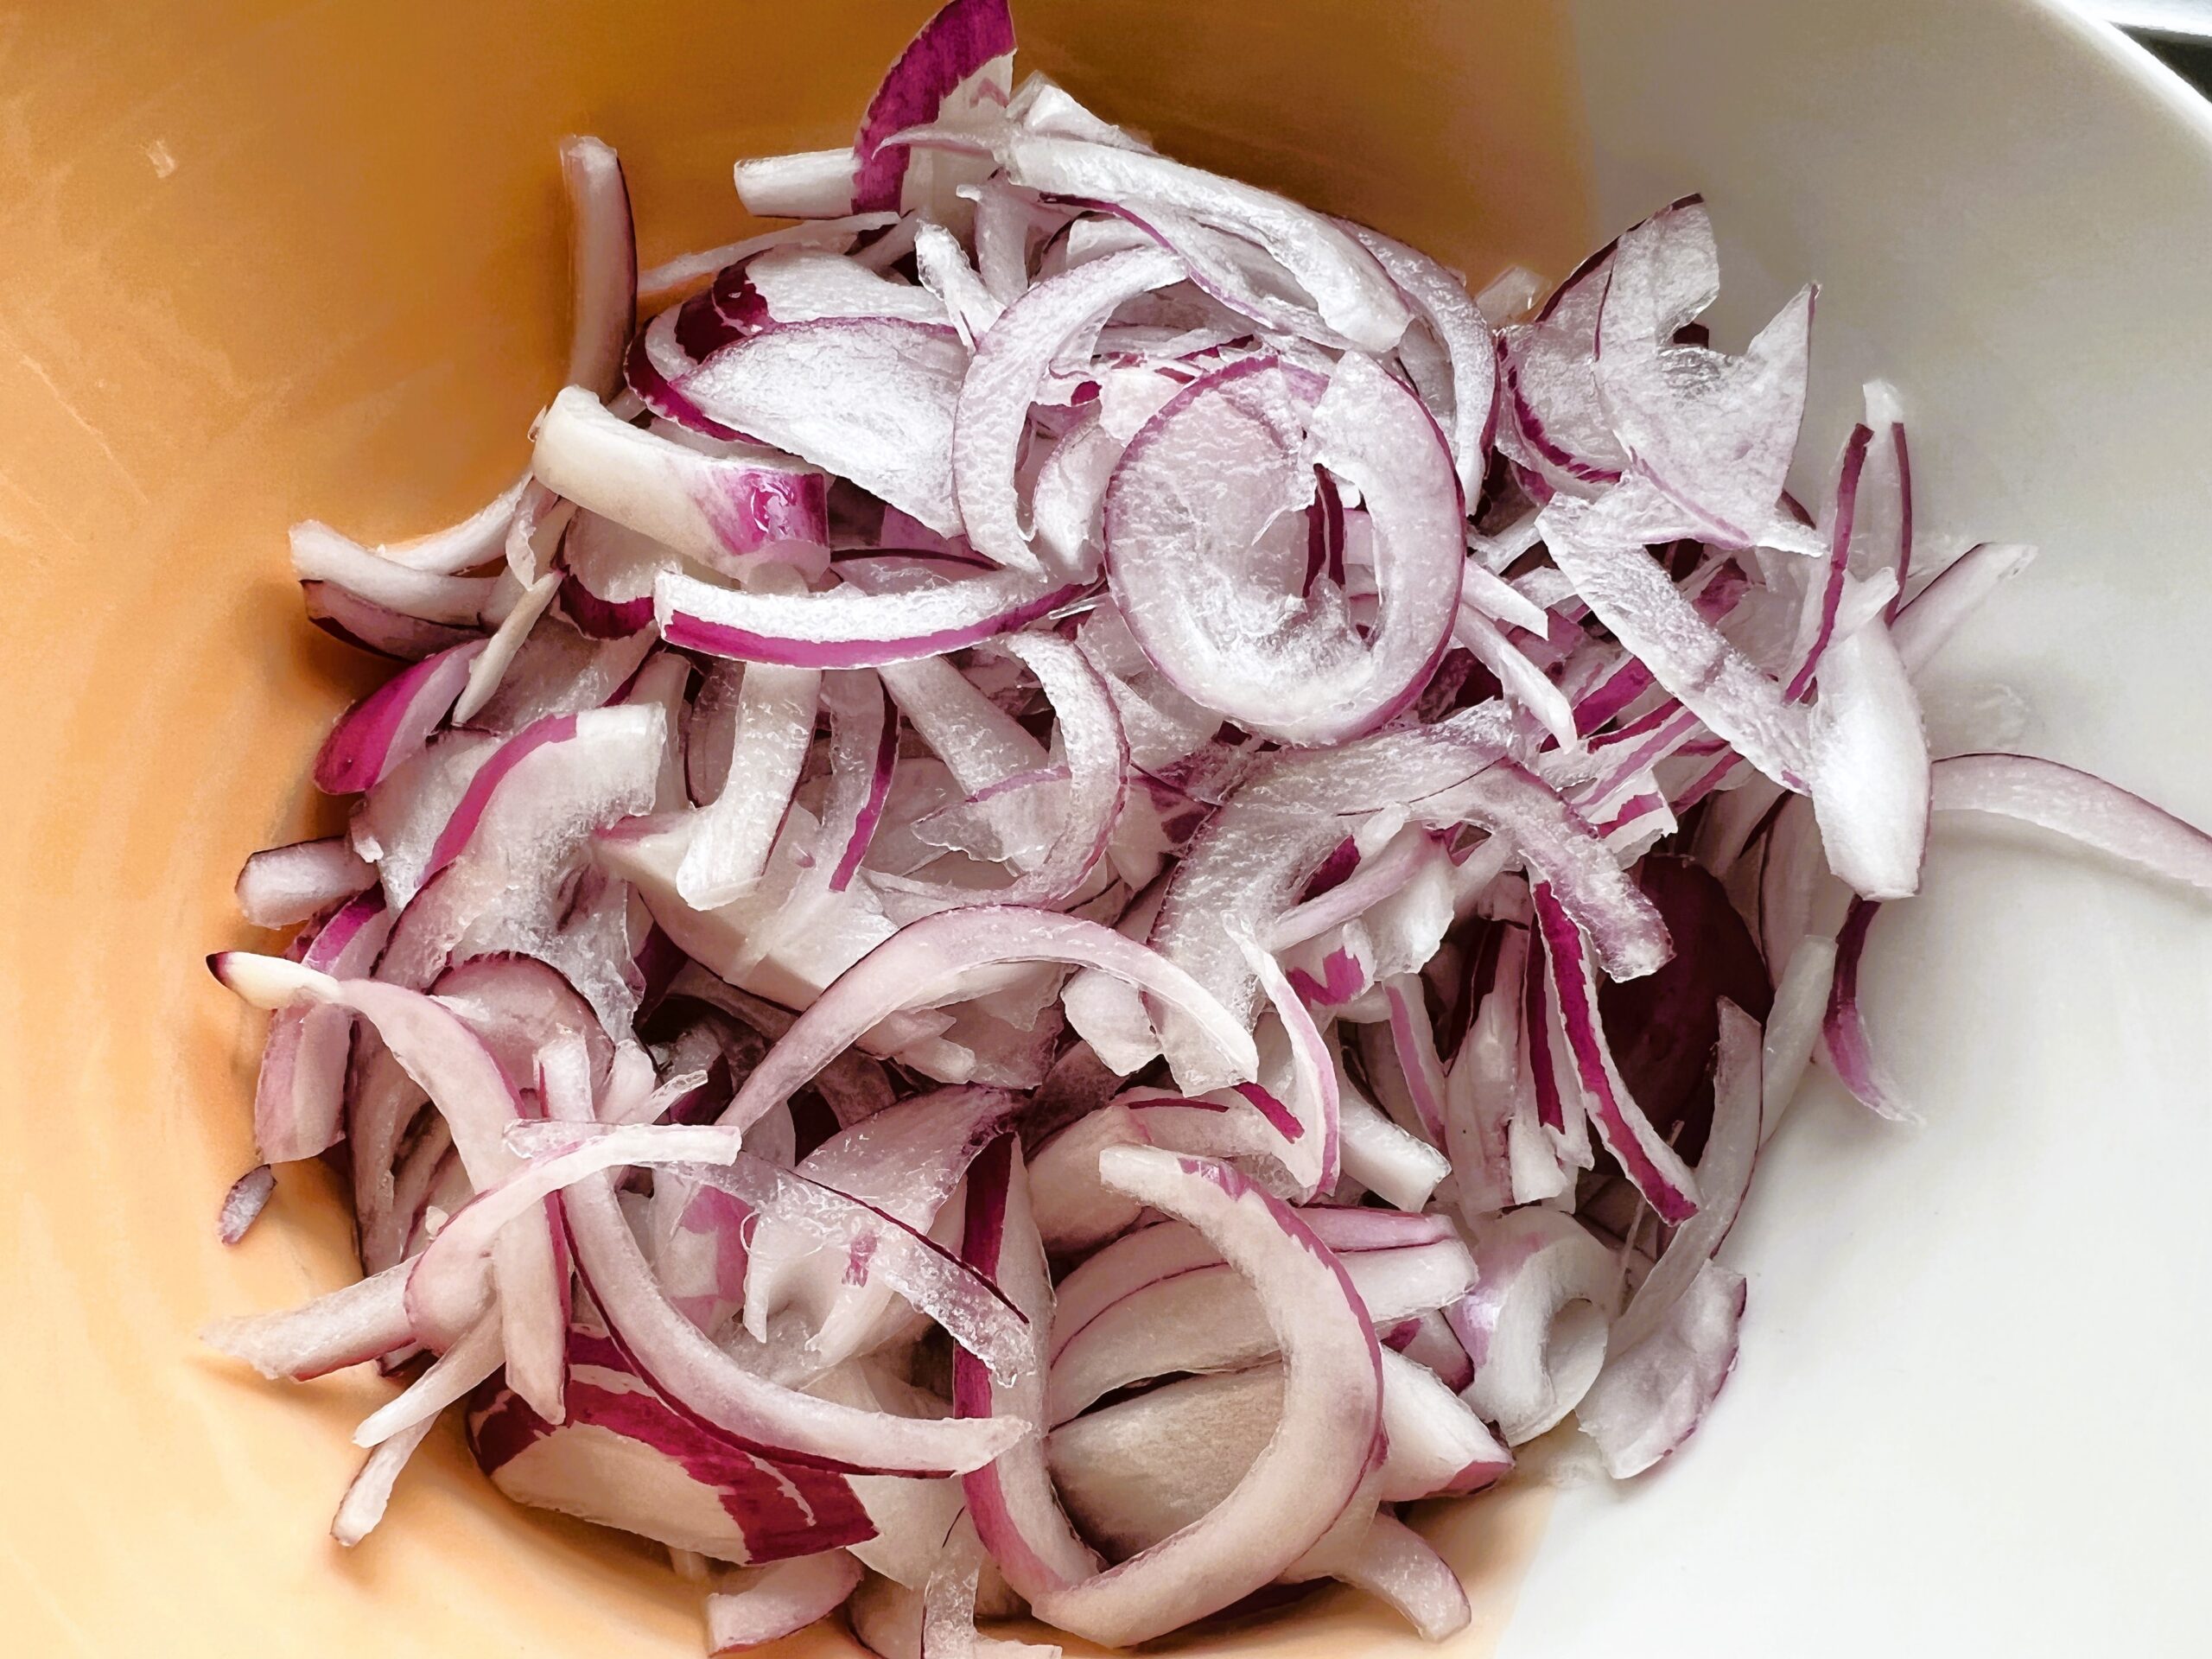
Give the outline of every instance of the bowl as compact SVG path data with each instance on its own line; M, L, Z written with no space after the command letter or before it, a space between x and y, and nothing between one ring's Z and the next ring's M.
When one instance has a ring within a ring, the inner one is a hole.
M696 1654L696 1595L643 1549L500 1502L445 1435L408 1472L385 1529L349 1555L323 1533L353 1460L346 1433L383 1389L360 1375L275 1389L195 1346L209 1316L286 1303L340 1282L350 1240L337 1190L316 1168L286 1169L271 1215L235 1249L214 1241L214 1201L252 1158L246 1112L260 1025L200 974L202 951L254 939L231 910L231 876L250 848L336 827L305 777L317 734L373 671L299 620L282 531L310 513L375 539L449 520L513 475L530 418L556 385L565 296L555 137L594 130L626 157L648 261L742 232L726 167L734 156L837 142L924 6L496 0L303 8L254 0L89 0L23 10L9 22L0 195L0 499L9 805L0 818L6 1047L0 1273L13 1341L0 1392L0 1589L21 1654ZM1993 604L1942 671L1951 744L2026 700L2025 743L2212 819L2204 746L2212 438L2212 120L2196 97L2116 34L2032 0L1751 6L1718 0L1438 0L1394 6L1033 0L1019 7L1025 60L1179 153L1365 217L1482 276L1511 258L1557 275L1596 238L1690 188L1712 199L1728 283L1719 327L1741 331L1808 274L1823 281L1808 456L1831 453L1868 373L1895 379L1911 410L1927 534L2035 540L2044 558ZM2212 1446L2197 1409L2212 1264L2196 1201L2212 1135L2202 1036L2212 950L2206 906L2021 836L1942 825L1925 900L1882 922L1868 1013L1929 1122L1885 1127L1816 1082L1783 1126L1729 1255L1751 1277L1745 1357L1705 1431L1660 1471L1620 1488L1580 1478L1570 1444L1499 1495L1427 1519L1473 1584L1478 1618L1454 1654L1750 1653L2196 1651ZM1294 1654L1419 1650L1380 1614L1327 1597L1307 1617L1192 1637L1194 1650Z

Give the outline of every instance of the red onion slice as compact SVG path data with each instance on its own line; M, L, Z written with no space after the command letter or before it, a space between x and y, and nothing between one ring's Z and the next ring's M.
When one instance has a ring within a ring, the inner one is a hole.
M1614 429L1642 476L1694 518L1702 532L1719 546L1751 547L1771 535L1779 499L1802 419L1815 289L1808 286L1780 311L1738 359L1699 346L1660 345L1629 339L1620 351L1602 341L1596 368L1602 397ZM1616 309L1609 288L1606 312Z
M202 1342L246 1363L265 1377L305 1380L379 1357L414 1339L405 1306L407 1268L403 1264L283 1313L225 1319L210 1323L200 1333Z
M1161 250L1136 249L1095 262L1030 288L982 337L961 387L951 447L952 474L962 520L975 550L999 564L1043 578L1044 570L1022 526L1014 478L1030 412L1055 359L1067 341L1131 298L1174 282L1184 273L1180 262Z
M1449 362L1452 446L1463 500L1471 506L1479 499L1496 420L1497 385L1497 353L1491 330L1461 283L1441 264L1420 251L1375 231L1354 224L1346 227L1375 256L1402 294L1435 333Z
M1045 586L1018 572L992 573L876 594L851 586L819 592L781 593L721 588L671 569L655 582L655 613L665 639L677 646L744 660L818 669L874 667L936 657L1020 629L1068 605L1084 592L1080 585Z
M597 138L574 136L561 142L560 157L571 212L570 253L573 316L568 383L604 398L620 385L622 356L634 327L637 271L631 204L620 163L613 149Z
M1712 1128L1696 1172L1703 1203L1697 1215L1677 1228L1657 1261L1615 1322L1609 1339L1617 1363L1635 1364L1631 1351L1663 1325L1694 1278L1713 1256L1732 1227L1748 1188L1761 1140L1764 1093L1761 1033L1754 1020L1725 1000L1719 1005L1719 1032Z
M1985 543L1972 547L1898 608L1891 626L1892 639L1909 672L1916 673L1927 664L1972 613L1977 611L1999 585L2022 572L2035 557L2036 549L2026 544Z
M607 1177L601 1174L569 1188L563 1206L586 1283L626 1356L660 1395L683 1414L750 1449L784 1460L850 1472L946 1475L982 1466L1018 1440L1026 1426L1014 1421L957 1422L898 1418L812 1399L758 1377L732 1359L669 1304L629 1229Z
M270 1165L264 1163L245 1173L226 1191L218 1212L217 1234L219 1242L227 1246L240 1243L266 1206L275 1190L275 1174Z
M744 208L756 218L843 219L854 215L854 180L858 162L849 148L741 160L733 168L736 190Z
M1038 1615L1085 1638L1122 1646L1160 1634L1222 1607L1272 1580L1325 1532L1368 1476L1381 1423L1380 1351L1359 1299L1340 1266L1289 1211L1225 1167L1147 1148L1117 1147L1101 1154L1106 1179L1146 1203L1198 1227L1250 1285L1285 1357L1286 1374L1281 1428L1227 1497L1194 1524L1099 1574L1032 1599Z
M454 1013L430 996L370 980L340 981L300 965L233 950L210 958L210 966L226 988L259 1007L323 1004L352 1009L373 1027L394 1056L431 1099L451 1128L455 1146L474 1183L486 1186L514 1169L516 1160L500 1139L505 1126L523 1115L518 1093L486 1046ZM560 1332L566 1320L565 1270L558 1268L550 1225L512 1230L494 1246L509 1379L550 1421L561 1418Z
M310 622L331 636L361 649L410 663L476 640L480 636L476 629L425 621L361 598L335 582L307 579L301 585L305 612Z
M700 910L717 908L737 899L761 880L810 749L815 728L821 677L819 670L753 663L745 671L727 773L730 780L714 802L702 810L677 872L677 891L685 902Z
M1475 1366L1474 1377L1463 1396L1510 1446L1519 1446L1549 1430L1575 1408L1605 1364L1608 1322L1619 1295L1619 1271L1609 1253L1573 1218L1540 1205L1510 1211L1482 1231L1476 1253L1479 1280L1474 1293L1446 1309L1446 1316Z
M1812 766L1812 741L1805 714L1785 700L1780 689L1707 622L1643 548L1654 530L1674 535L1681 519L1646 485L1629 484L1618 488L1593 510L1556 501L1545 511L1545 539L1554 558L1597 616L1675 696L1761 772L1789 788L1802 790Z
M525 478L516 482L467 518L449 526L404 542L378 544L368 550L378 556L413 569L437 575L460 575L487 564L499 557L528 481ZM325 526L316 524L313 528L325 535L336 536Z
M964 1475L962 1486L978 1539L1017 1593L1031 1600L1083 1581L1103 1565L1071 1525L1055 1492L1038 1428L1032 1427L1023 1439L988 1467ZM1018 1143L1007 1135L988 1147L970 1173L962 1252L968 1265L998 1285L1037 1332L1049 1332L1052 1323L1053 1290ZM1044 1421L1046 1379L1041 1369L1024 1377L998 1382L981 1363L962 1351L954 1355L954 1410L963 1418L1009 1417L1035 1426Z
M272 929L302 923L376 885L376 873L342 837L330 837L261 849L248 856L234 885L240 913L252 925Z
M1118 1388L1177 1372L1239 1370L1275 1351L1276 1340L1249 1288L1233 1270L1217 1262L1142 1284L1078 1325L1067 1317L1054 1332L1045 1421L1057 1427ZM1383 1249L1332 1248L1332 1255L1372 1319L1384 1325L1452 1304L1472 1287L1477 1274L1465 1245L1455 1237ZM1126 1151L1158 1149L1112 1147L1100 1152L1102 1173Z
M333 729L315 758L313 774L316 787L329 794L360 792L372 787L397 766L418 752L431 734L442 723L469 677L471 664L483 648L482 641L471 641L436 653L398 674L353 706Z
M884 876L876 884L893 915L910 914L923 905L1056 905L1073 899L1104 855L1122 799L1128 759L1118 715L1103 681L1077 646L1048 635L1017 634L993 644L1032 671L1054 709L1068 774L1058 823L1032 867L1002 888L974 890Z
M1325 218L1274 194L1150 154L1076 139L1016 132L1001 140L998 158L1009 181L1017 186L1060 196L1130 205L1141 215L1149 205L1180 213L1256 244L1274 257L1309 296L1329 327L1362 350L1381 353L1395 346L1410 317L1389 276L1360 242Z
M334 587L362 603L420 622L473 627L498 619L518 588L493 576L457 575L414 569L379 556L313 520L293 526L290 535L293 569L301 582Z
M1013 24L1006 0L952 0L930 18L886 75L863 116L853 152L857 160L850 200L855 211L938 206L952 197L954 187L964 178L982 176L981 168L946 175L928 154L885 142L905 129L934 121L955 127L971 125L1003 112L1012 91Z
M1695 1212L1700 1203L1696 1183L1673 1149L1660 1138L1619 1077L1598 1011L1595 976L1585 937L1548 885L1538 883L1531 890L1560 1019L1586 1106L1601 1141L1662 1219L1680 1224Z
M533 465L539 477L565 497L710 567L735 573L753 556L805 557L787 545L817 546L827 542L826 478L820 473L768 454L710 454L627 424L582 391L571 387L560 393L538 423Z
M1297 742L1336 741L1379 724L1406 706L1444 649L1465 561L1458 485L1442 436L1414 397L1366 357L1345 357L1325 387L1263 358L1211 374L1179 394L1130 442L1105 498L1105 539L1108 575L1124 616L1145 652L1182 690L1251 728ZM1371 637L1363 639L1320 591L1293 609L1246 551L1312 493L1307 456L1359 488L1376 529L1380 614ZM1224 591L1224 574L1241 578Z
M2161 877L2212 892L2212 836L2130 791L2062 762L2016 754L1974 753L1948 758L1935 763L1932 801L1936 810L1974 811L2012 818L2046 830Z
M893 319L942 327L952 321L944 305L925 288L890 278L836 251L793 245L772 250L746 262L740 271L741 295L734 302L724 300L718 288L716 304L733 323L747 331L837 317Z
M1917 889L1926 842L1931 786L1927 745L1919 709L1904 664L1882 622L1874 620L1831 648L1821 664L1814 728L1816 750L1813 779L1813 802L1831 868L1859 893L1877 899L1908 897Z
M511 1391L498 1389L474 1402L467 1422L470 1448L495 1485L513 1500L610 1525L714 1559L740 1562L817 1559L815 1553L866 1540L874 1529L846 1480L817 1471L772 1463L721 1442L656 1396L612 1340L594 1328L572 1330L569 1338L575 1414L567 1424L550 1426Z
M855 482L944 536L961 529L952 483L951 448L955 412L969 354L951 329L883 319L833 319L790 325L741 340L715 353L677 387L709 416Z
M788 1637L835 1611L859 1585L864 1572L860 1563L845 1550L831 1550L755 1568L725 1582L707 1601L708 1651L717 1655L749 1649Z
M1020 1099L1008 1092L986 1088L951 1088L901 1101L830 1138L797 1165L797 1174L868 1205L908 1230L923 1231L934 1223L973 1160L1013 1116ZM749 1241L746 1328L765 1340L770 1315L788 1306L804 1313L812 1332L807 1344L825 1368L849 1357L891 1304L892 1286L871 1274L869 1262L882 1229L865 1234L843 1255L822 1249L817 1231L783 1226L765 1211Z
M1645 1471L1678 1448L1698 1427L1736 1363L1740 1321L1746 1303L1744 1276L1716 1262L1706 1262L1659 1329L1610 1366L1581 1402L1578 1414L1583 1430L1599 1444L1609 1473L1621 1480Z
M435 1425L435 1418L427 1418L408 1432L387 1440L370 1452L343 1496L330 1528L331 1536L342 1547L352 1549L381 1522L397 1477L414 1452Z
M954 991L963 975L1013 962L1052 962L1098 968L1181 1008L1198 1024L1230 1070L1249 1079L1257 1070L1257 1057L1249 1033L1181 969L1095 922L1014 906L982 906L929 916L906 926L848 971L798 1021L755 1071L721 1121L744 1128L784 1101L863 1033L890 1014L928 1005Z

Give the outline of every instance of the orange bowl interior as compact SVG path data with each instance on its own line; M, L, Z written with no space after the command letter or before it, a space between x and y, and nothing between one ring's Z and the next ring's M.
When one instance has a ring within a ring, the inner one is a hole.
M0 1246L15 1355L0 1383L0 1589L15 1653L581 1654L699 1652L698 1595L645 1548L510 1506L477 1477L455 1433L434 1440L404 1478L384 1531L349 1554L324 1529L356 1458L347 1433L386 1386L363 1374L277 1388L195 1346L208 1317L297 1301L347 1276L351 1236L338 1190L316 1166L287 1168L270 1215L235 1249L214 1241L216 1200L253 1158L247 1110L262 1026L200 971L207 950L263 941L235 918L230 882L250 849L337 828L340 813L306 782L319 734L379 669L306 625L284 557L283 527L312 514L371 540L408 536L468 512L518 472L531 418L557 385L565 327L564 225L553 144L566 131L597 132L625 156L646 263L744 232L727 169L735 156L844 142L875 79L925 12L918 3L511 0L304 7L273 0L75 0L21 10L7 23L0 194L0 531L10 594L0 617L10 808L1 817L6 1035L0 1168L14 1206ZM1586 202L1561 22L1548 7L1486 0L1403 6L1045 0L1019 7L1023 60L1185 157L1259 179L1419 242L1481 279L1511 259L1558 273L1580 251ZM1527 1490L1435 1519L1478 1590L1474 1651L1503 1618L1542 1501ZM1338 1599L1319 1617L1201 1637L1193 1646L1320 1654L1414 1643L1386 1618Z

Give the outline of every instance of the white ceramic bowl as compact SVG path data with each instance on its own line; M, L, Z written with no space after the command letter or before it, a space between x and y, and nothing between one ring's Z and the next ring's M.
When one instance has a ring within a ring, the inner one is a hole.
M648 1553L496 1500L451 1436L426 1448L372 1545L343 1557L322 1534L373 1379L273 1389L194 1347L207 1317L296 1300L340 1281L349 1244L334 1183L288 1170L271 1213L237 1251L211 1237L213 1200L251 1158L245 1111L259 1023L199 976L199 952L251 938L227 910L231 872L251 846L332 827L303 780L315 733L366 675L300 623L281 556L283 524L312 512L378 537L442 523L512 476L528 420L555 384L563 299L553 137L600 130L629 157L651 260L738 232L723 169L732 155L841 141L872 78L926 7L873 0L410 0L296 9L251 0L48 0L0 29L0 545L10 594L1 611L0 1270L10 1351L0 1371L0 1651L48 1656L696 1655L696 1598ZM1556 274L1588 244L1688 188L1710 197L1726 259L1723 330L1740 333L1808 275L1822 281L1808 458L1830 455L1870 372L1896 380L1911 413L1923 537L2003 537L2046 549L1945 661L1945 687L2009 686L2035 709L2024 741L2212 821L2205 541L2212 518L2212 122L2196 97L2119 36L2037 0L1025 0L1026 56L1182 153L1363 215L1479 273L1516 257ZM1885 914L1871 961L1870 1019L1929 1122L1892 1129L1815 1085L1782 1129L1728 1255L1751 1278L1743 1362L1706 1428L1669 1465L1630 1486L1522 1484L1437 1522L1477 1586L1478 1625L1452 1651L1554 1658L2204 1653L2208 1226L2197 1212L2212 1138L2212 907L2021 837L1941 824L1925 900ZM1332 1599L1318 1614L1192 1642L1202 1649L1327 1656L1421 1650L1386 1618Z

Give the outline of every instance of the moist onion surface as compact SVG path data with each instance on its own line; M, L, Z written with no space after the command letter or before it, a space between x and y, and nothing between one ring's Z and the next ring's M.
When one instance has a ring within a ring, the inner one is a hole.
M207 1341L275 1379L373 1363L393 1381L331 1530L360 1545L421 1441L448 1411L503 1495L652 1539L705 1589L709 1649L735 1652L836 1617L884 1659L982 1654L1010 1614L1121 1646L1326 1578L1373 1594L1432 1641L1471 1622L1460 1582L1401 1512L1512 1479L1516 1449L1572 1421L1610 1477L1643 1479L1705 1425L1758 1319L1756 1262L1722 1259L1766 1139L1808 1066L1899 1124L1926 1111L1859 1007L1881 908L1915 895L1937 815L2006 816L2181 886L2212 891L2212 836L2082 769L1995 750L1930 754L1919 677L2031 549L1916 532L1909 403L1878 381L1837 455L1799 443L1818 327L1809 284L1745 340L1716 340L1702 320L1722 277L1706 201L1667 202L1564 276L1451 270L1385 232L1181 163L1039 75L1017 79L1006 0L951 0L889 69L845 148L738 162L742 205L785 226L640 273L623 163L597 138L565 141L575 302L567 383L531 427L527 470L480 512L413 542L372 548L310 521L290 546L311 621L393 665L313 757L314 785L353 803L346 835L253 852L237 894L270 947L210 958L220 982L271 1017L251 1112L261 1158L214 1202L222 1240L243 1238L292 1163L332 1160L354 1193L361 1276L300 1308L216 1320Z

